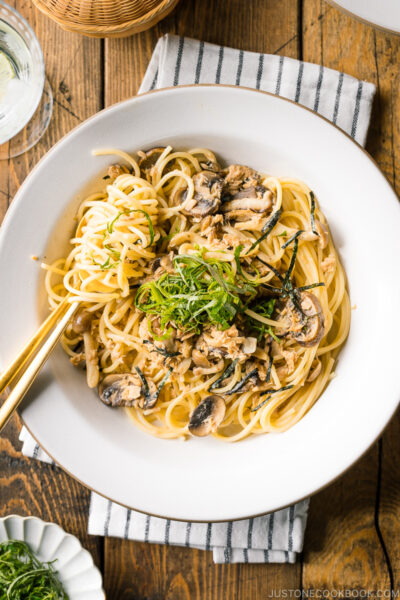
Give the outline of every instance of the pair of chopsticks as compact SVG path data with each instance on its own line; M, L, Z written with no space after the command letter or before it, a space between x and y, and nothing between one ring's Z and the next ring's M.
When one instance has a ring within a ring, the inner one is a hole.
M0 375L0 395L10 384L15 383L0 409L0 432L6 424L28 390L52 351L72 316L79 306L79 302L70 303L68 295L57 307L42 324L37 331L26 344L16 358Z

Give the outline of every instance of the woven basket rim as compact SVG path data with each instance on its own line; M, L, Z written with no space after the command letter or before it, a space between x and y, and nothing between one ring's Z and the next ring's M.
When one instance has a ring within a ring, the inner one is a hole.
M148 21L150 21L172 5L175 6L179 0L161 0L158 6L155 7L150 11L141 17L123 22L115 25L105 26L94 25L86 24L88 25L76 24L70 20L57 17L50 11L46 3L41 0L33 0L34 4L46 15L61 26L67 26L70 31L85 33L103 33L108 34L117 33L121 33L137 26L142 26Z

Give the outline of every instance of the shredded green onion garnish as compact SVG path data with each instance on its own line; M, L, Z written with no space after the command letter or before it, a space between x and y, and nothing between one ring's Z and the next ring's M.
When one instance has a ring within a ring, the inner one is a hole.
M256 295L256 287L247 281L239 274L235 275L229 263L213 259L204 259L205 248L192 255L181 255L174 258L173 262L175 273L165 273L157 280L145 283L139 287L135 301L137 307L144 312L159 316L161 329L164 330L168 323L172 323L178 328L200 332L203 325L208 324L215 324L221 329L227 329L238 313L243 311L246 306Z
M118 262L111 263L110 257L108 257L106 261L102 264L98 263L95 261L93 261L95 265L99 266L102 270L108 270L115 267L116 266L120 263L120 260L116 261Z
M249 309L263 317L268 318L272 316L275 307L276 299L274 298L269 298L267 299L262 299L254 303L248 307ZM266 333L269 333L276 341L280 341L274 333L272 327L253 318L253 317L246 315L247 323L251 329L256 331L258 335L257 338L260 343Z
M234 259L236 264L237 272L243 279L251 284L255 285L258 283L257 282L247 277L243 271L240 261L240 256L243 249L243 245L240 245L235 248L234 253ZM258 279L260 275L258 269L256 269L253 265L252 269L254 269L254 270Z
M104 248L105 248L111 252L113 256L117 259L120 259L121 253L117 251L108 244L104 244Z
M119 212L113 220L108 223L106 227L109 234L112 234L113 232L115 222L123 215L128 215L133 212L138 212L143 214L146 218L148 222L150 238L149 243L145 248L146 248L152 245L154 241L154 231L153 224L151 220L150 215L145 211L141 209L126 209Z
M58 579L52 562L42 563L34 554L25 542L13 540L9 540L4 542L0 543L0 600L68 600L68 597Z

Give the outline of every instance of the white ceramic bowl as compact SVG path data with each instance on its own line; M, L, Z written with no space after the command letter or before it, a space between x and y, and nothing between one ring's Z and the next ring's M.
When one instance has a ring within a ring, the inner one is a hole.
M395 0L327 0L332 4L348 13L349 15L359 19L366 23L396 34L400 34L400 3Z
M312 494L336 478L361 456L380 434L397 407L399 396L398 357L400 288L396 265L400 254L400 209L394 192L371 158L343 132L312 112L281 98L252 90L220 86L197 86L159 91L140 96L103 111L76 128L47 154L22 185L5 219L0 238L0 279L3 292L0 296L0 360L5 365L39 324L38 299L42 318L47 309L40 264L30 259L34 254L48 261L62 255L73 228L72 218L86 183L106 169L112 158L91 156L93 147L118 147L128 151L169 143L179 147L209 146L228 162L240 162L277 175L296 177L306 181L315 191L332 228L334 238L348 274L353 312L349 339L341 353L336 371L337 375L308 414L292 429L280 435L255 436L236 444L225 444L210 437L186 442L158 440L136 429L124 412L104 406L85 383L85 376L73 367L59 347L36 382L22 408L22 419L46 451L73 476L112 500L144 512L184 520L225 520L243 518L275 510Z
M23 517L16 515L11 515L0 519L0 542L11 540L18 540L26 542L41 562L47 562L56 560L54 567L57 572L57 576L62 584L70 600L104 600L105 596L102 586L102 578L100 572L94 564L91 555L82 546L77 538L67 533L58 525L45 522L36 517Z

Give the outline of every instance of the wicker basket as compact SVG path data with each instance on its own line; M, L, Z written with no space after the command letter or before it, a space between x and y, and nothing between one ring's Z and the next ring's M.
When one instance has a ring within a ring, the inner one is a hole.
M173 10L179 0L33 0L34 4L45 14L56 22L65 30L83 34L92 37L125 37L149 29Z

